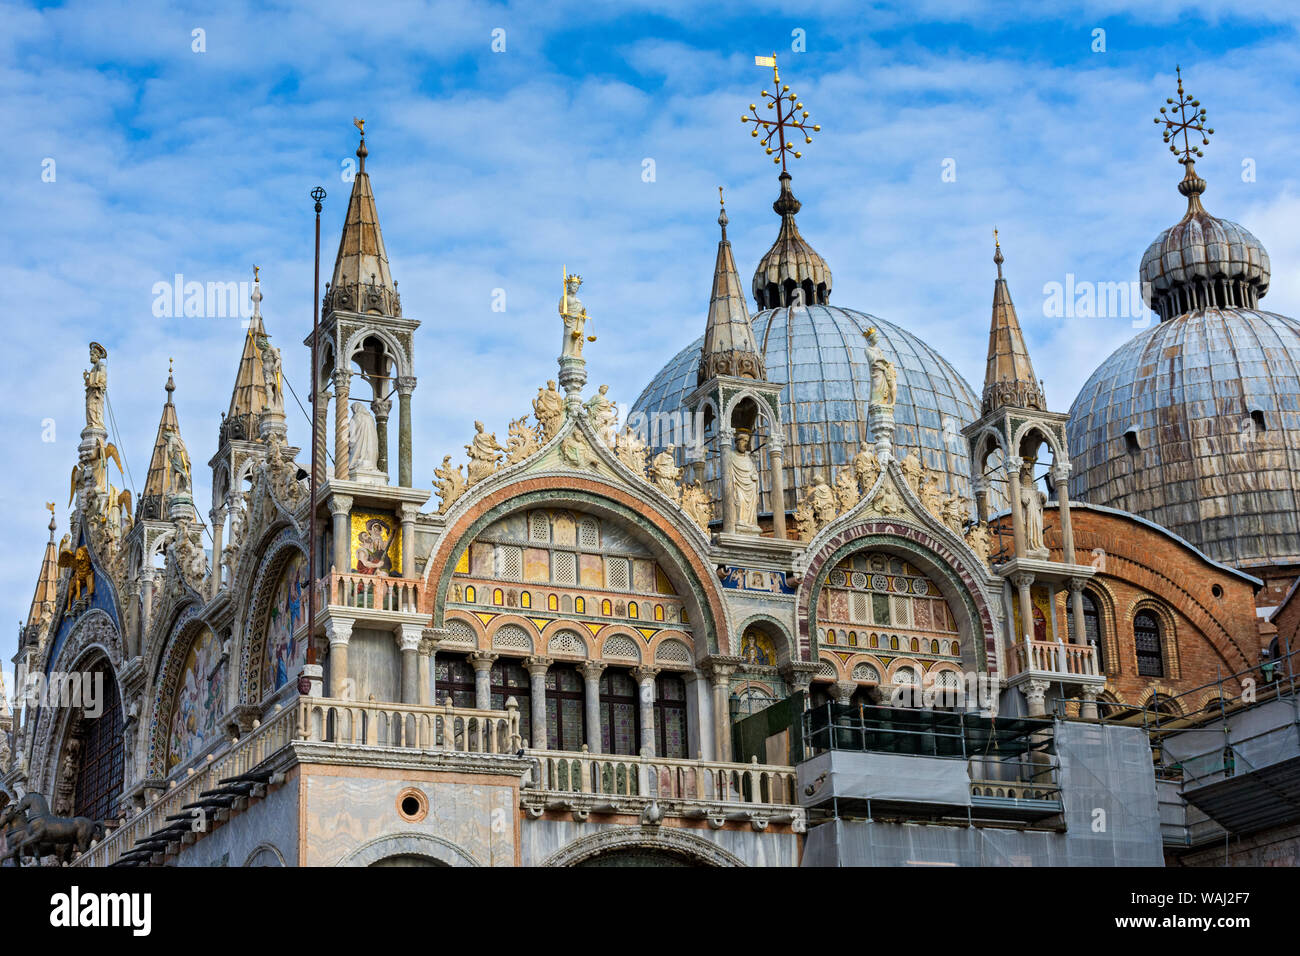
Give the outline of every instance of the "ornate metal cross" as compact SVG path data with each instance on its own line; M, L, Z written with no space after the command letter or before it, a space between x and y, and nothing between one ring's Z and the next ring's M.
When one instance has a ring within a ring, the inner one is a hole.
M1191 142L1195 135L1189 137L1189 133L1201 136L1201 145L1208 145L1208 136L1214 133L1214 129L1204 126L1207 116L1205 108L1200 108L1199 100L1193 98L1184 90L1180 67L1175 67L1178 79L1177 98L1166 98L1167 106L1160 107L1160 116L1153 119L1156 125L1164 124L1163 140L1175 155L1182 154L1178 161L1184 165L1203 155L1202 149ZM1176 141L1180 132L1183 138L1183 147L1179 148Z
M749 108L752 113L742 116L742 122L756 124L751 135L757 139L764 130L761 142L769 156L786 171L786 154L792 152L795 158L801 158L801 154L787 138L786 130L798 130L804 137L805 145L812 142L810 132L820 132L820 126L806 124L809 113L788 86L781 84L775 53L769 57L755 56L755 64L761 66L771 66L773 70L775 93L763 90L761 95L766 101L767 109L775 111L775 119L763 119L758 115L756 104L751 103Z

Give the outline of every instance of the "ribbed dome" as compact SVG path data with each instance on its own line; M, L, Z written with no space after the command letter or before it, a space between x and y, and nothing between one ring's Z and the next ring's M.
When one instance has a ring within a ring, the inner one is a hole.
M1160 234L1143 255L1140 266L1140 275L1147 304L1165 321L1197 308L1255 308L1268 289L1270 276L1269 257L1261 242L1245 228L1236 223L1210 216L1199 199L1206 187L1205 181L1195 174L1194 164L1188 162L1186 177L1179 184L1179 191L1188 198L1188 209L1183 219Z
M1117 350L1090 377L1072 406L1067 427L1073 465L1071 497L1136 513L1187 539L1218 561L1245 567L1300 563L1300 322L1282 315L1243 309L1208 309L1185 314L1153 326Z
M947 475L946 488L971 496L968 455L960 430L978 417L979 399L955 368L918 337L881 319L849 309L816 305L801 309L762 310L754 318L754 334L765 362L769 381L786 385L780 393L787 430L785 450L787 505L791 509L819 471L830 481L836 468L848 465L870 436L867 429L870 372L865 355L864 333L873 326L878 330L880 346L897 371L896 436L894 443L898 456L920 447L926 464ZM652 380L635 403L632 414L645 413L654 450L675 442L666 424L685 417L685 399L695 388L703 338L679 352ZM763 491L766 500L769 477L764 462Z

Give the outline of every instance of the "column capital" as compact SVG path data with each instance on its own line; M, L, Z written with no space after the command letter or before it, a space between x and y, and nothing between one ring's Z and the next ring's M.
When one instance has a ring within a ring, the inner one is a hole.
M648 666L640 666L632 669L632 674L639 684L646 681L653 681L657 676L661 669L656 667Z
M1034 574L1027 572L1018 572L1010 576L1012 584L1018 588L1031 587L1035 580Z
M353 619L330 616L325 622L325 633L330 645L340 644L347 645L350 641L350 637L354 623Z
M394 637L400 649L404 652L409 650L418 651L423 640L421 625L416 624L400 623L394 633Z
M859 688L855 681L837 681L832 685L837 704L847 704L855 691Z
M371 401L371 407L374 414L377 419L383 418L386 419L391 414L392 403L392 399L376 398Z
M524 665L531 677L532 676L545 675L553 662L551 658L543 656L531 656L524 659Z
M1028 702L1039 705L1043 703L1046 693L1050 686L1050 682L1045 680L1036 679L1032 679L1024 682L1021 686Z
M396 509L401 523L405 523L409 521L414 521L418 516L420 512L420 507L409 502L403 502L398 505Z
M743 662L743 659L737 656L721 655L711 655L700 662L705 671L715 682L728 680Z
M494 653L482 651L475 651L469 655L469 659L477 674L482 673L486 673L496 661L498 656Z
M351 510L353 505L353 496L334 493L328 499L327 506L332 515L348 514Z
M346 392L350 387L350 369L335 369L331 374L331 378L336 389L342 392Z
M399 396L409 396L413 391L417 384L417 376L398 376L396 380L396 385Z
M780 671L784 679L797 691L806 691L810 684L818 668L816 663L804 661L790 661L781 667Z
M1066 460L1061 462L1054 462L1051 471L1053 482L1058 485L1067 482L1072 469L1072 464Z
M598 680L608 664L602 661L587 661L578 665L579 671L583 674L584 678L589 681L594 681Z
M1013 472L1018 479L1019 473L1024 464L1024 459L1019 456L1007 456L1004 460L1004 465L1005 469L1010 476Z
M1067 583L1068 588L1071 593L1082 592L1085 588L1088 580L1084 578L1070 578Z
M426 656L436 654L443 640L449 633L448 629L428 626L421 629L421 639L419 653Z

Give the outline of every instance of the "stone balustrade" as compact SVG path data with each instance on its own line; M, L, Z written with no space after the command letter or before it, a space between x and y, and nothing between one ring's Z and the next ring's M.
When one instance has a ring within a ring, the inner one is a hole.
M184 814L182 807L198 800L200 793L217 788L220 780L245 774L280 750L296 737L298 710L292 706L280 707L263 723L219 755L195 768L194 772L181 777L155 800L115 829L102 840L76 859L73 865L99 867L111 865L130 850L138 841L165 827L170 816Z
M1018 673L1036 672L1081 677L1100 677L1095 648L1089 644L1064 643L1055 641L1026 641L1015 644L1012 649L1012 658Z
M525 784L523 803L528 817L536 819L549 809L569 812L579 821L594 813L641 813L643 818L660 813L707 819L716 829L729 820L747 820L757 831L765 828L769 822L790 823L801 833L805 819L796 794L797 774L794 767L638 756L528 750L527 754L534 762L533 780Z
M504 710L483 710L453 707L449 701L443 705L418 705L371 701L367 702L317 697L301 697L297 705L304 739L308 741L353 745L451 751L488 754L514 754L522 748L518 703L511 696Z
M318 582L318 602L321 607L328 606L377 610L415 614L420 613L420 592L422 585L420 580L372 575L331 573L324 576Z

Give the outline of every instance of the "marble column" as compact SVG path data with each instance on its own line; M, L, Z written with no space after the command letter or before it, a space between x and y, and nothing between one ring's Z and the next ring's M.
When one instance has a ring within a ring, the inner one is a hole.
M602 741L599 700L600 693L599 684L600 678L607 665L599 661L590 661L578 666L584 678L586 728L587 746L590 753L602 753Z
M316 481L318 490L325 483L328 472L327 429L328 409L332 394L326 389L321 394L315 408L316 421L315 444Z
M224 567L222 556L224 525L226 514L226 507L216 508L211 510L209 515L211 523L213 544L212 549L211 572L209 576L210 589L207 595L208 599L214 598L221 588L222 584L221 580Z
M1067 461L1053 466L1052 472L1053 482L1057 493L1059 517L1061 528L1065 564L1075 564L1075 544L1069 507L1068 482L1071 466Z
M720 456L723 532L727 534L734 534L736 529L735 505L733 498L733 482L731 468L731 457L733 453L734 429L721 427L718 431L718 444Z
M1027 643L1034 640L1034 624L1031 591L1031 587L1034 581L1034 575L1026 573L1018 573L1011 576L1012 584L1017 588L1020 611L1021 623L1020 633L1016 635L1017 642L1023 642Z
M415 523L419 510L417 506L407 503L399 505L398 510L401 526L402 569L401 576L405 579L414 579L417 575L415 563Z
M1072 643L1083 645L1088 643L1084 614L1083 599L1083 591L1086 583L1084 579L1075 578L1068 582L1070 598L1070 611L1072 627L1068 629L1072 635ZM1098 673L1100 673L1100 659L1097 658Z
M842 706L848 706L851 702L852 695L857 690L857 684L852 681L839 681L832 684L832 691L836 703Z
M771 471L771 504L773 517L774 537L779 540L787 539L784 475L783 448L781 444L770 444L769 449L769 456Z
M1082 690L1082 700L1080 706L1080 718L1094 720L1099 719L1099 712L1097 700L1101 689L1094 686L1084 686Z
M426 706L431 704L433 692L432 688L433 662L440 641L439 637L431 636L430 632L439 633L430 628L424 628L421 632L421 636L417 649L417 703Z
M548 744L547 738L546 697L546 676L552 660L545 657L530 657L524 662L529 674L530 686L530 719L532 739L531 745L532 749L546 751Z
M399 397L399 447L398 451L399 467L398 485L402 487L412 487L411 461L412 439L411 396L417 382L416 376L401 376L396 380Z
M408 624L402 623L394 635L401 652L401 692L402 704L420 704L418 651L422 637L422 627L417 624Z
M353 500L350 496L336 494L329 496L328 507L332 516L333 558L333 573L346 574L351 572L350 561L350 535L349 518Z
M638 685L639 716L640 728L640 751L642 755L656 756L655 747L654 707L656 687L654 681L660 669L652 667L638 667L633 670L633 675Z
M972 484L976 505L977 520L980 525L987 524L990 512L989 507L990 481L985 475L977 475L972 478Z
M1046 716L1045 694L1050 685L1047 680L1030 680L1021 685L1027 701L1028 716L1038 718Z
M737 662L709 659L708 664L708 671L713 691L713 707L715 727L715 749L716 759L723 762L729 762L732 758L730 706L730 679L737 669Z
M349 674L348 653L351 634L354 622L350 619L331 617L325 623L325 631L329 644L330 678L329 697L342 700L351 700L356 698L354 685Z
M150 630L155 588L155 572L153 568L145 568L141 573L142 582L141 595L140 634L137 647L143 648L145 639Z
M377 445L377 456L376 467L387 476L388 472L388 423L392 405L391 399L374 398L371 402L371 407L376 423Z
M469 658L475 672L476 709L483 710L491 709L491 668L496 659L496 655L488 652L474 652Z
M437 697L437 683L436 654L440 647L443 640L450 632L445 628L425 627L422 632L422 636L427 644L428 670L423 693L431 704L438 705L442 703Z
M350 393L350 373L347 368L335 369L333 376L335 391L335 426L334 477L346 481L349 477L350 440L349 433L349 413L348 404Z
M1017 558L1025 556L1026 542L1023 509L1020 498L1021 485L1020 478L1020 470L1024 463L1023 459L1019 457L1008 457L1005 461L1009 485L1010 505L1013 527L1014 553Z

